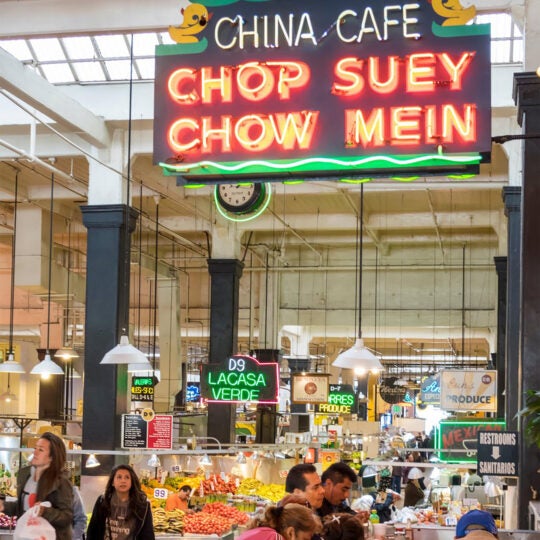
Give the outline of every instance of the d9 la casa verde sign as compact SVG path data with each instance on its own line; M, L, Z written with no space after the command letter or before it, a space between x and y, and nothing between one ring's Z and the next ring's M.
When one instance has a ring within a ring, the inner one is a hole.
M201 395L207 402L223 402L235 403L244 402L277 403L278 397L279 365L274 362L260 362L255 358L245 355L234 355L224 362L216 364L206 364L202 366L201 387Z

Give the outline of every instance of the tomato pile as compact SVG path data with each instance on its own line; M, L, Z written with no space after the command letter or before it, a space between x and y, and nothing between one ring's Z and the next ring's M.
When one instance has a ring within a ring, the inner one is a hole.
M243 525L247 523L249 519L249 517L246 513L241 511L235 507L227 505L223 503L219 502L213 502L211 503L207 503L203 508L201 512L224 517L232 520L233 524Z
M233 524L233 520L221 516L203 512L198 512L200 513L187 514L184 519L184 533L191 533L203 535L217 534L219 537L230 530Z
M222 494L231 493L236 493L237 486L234 480L225 481L219 476L214 474L208 479L202 481L202 489L204 494L219 493L224 493Z

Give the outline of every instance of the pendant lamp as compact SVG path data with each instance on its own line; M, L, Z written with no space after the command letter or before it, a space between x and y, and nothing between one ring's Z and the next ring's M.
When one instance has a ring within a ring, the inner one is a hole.
M6 361L0 363L0 373L8 373L8 393L10 384L9 375L11 373L25 373L24 369L19 362L15 361L13 349L13 337L14 319L15 303L14 299L15 289L15 266L17 219L18 191L18 177L19 173L17 170L15 178L14 204L13 217L13 230L12 241L11 264L10 306L10 318L9 339L8 356Z
M363 185L362 183L360 194L359 231L359 237L358 241L359 249L358 284L358 336L354 345L349 349L339 354L332 364L333 366L341 368L353 369L358 373L370 371L377 372L384 369L378 358L366 347L362 338L362 274L363 252L363 219L364 197Z
M105 355L99 364L138 364L140 370L151 370L152 367L145 354L129 343L129 339L127 335L123 334L120 339L120 343L108 352Z
M54 207L54 173L51 177L50 219L49 222L49 252L48 271L47 320L46 349L45 358L35 366L30 373L40 375L44 377L51 375L63 375L64 373L63 369L51 359L49 350L50 342L51 305L52 264L53 244L53 229Z
M100 463L93 452L88 457L86 461L85 466L87 468L94 468L100 466Z

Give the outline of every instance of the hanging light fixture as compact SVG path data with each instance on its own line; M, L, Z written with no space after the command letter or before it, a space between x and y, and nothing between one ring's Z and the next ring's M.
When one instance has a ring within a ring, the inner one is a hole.
M212 465L212 462L208 455L209 454L205 454L200 458L199 463L199 465L204 466L208 466Z
M157 454L152 454L147 463L148 466L151 467L156 468L161 466L161 462Z
M378 358L366 347L362 338L362 274L363 252L363 218L364 198L363 183L360 192L359 232L358 246L359 250L358 281L358 336L354 345L349 349L339 354L332 364L333 366L341 368L353 369L358 373L370 371L377 372L384 369Z
M9 339L8 353L7 360L0 364L0 373L8 373L8 394L10 389L10 373L26 373L21 364L14 359L13 340L14 317L15 305L14 297L15 291L15 266L17 219L18 191L18 179L19 171L16 171L15 182L13 220L12 250L11 257L11 274L10 297L10 316Z
M146 370L151 369L151 365L145 355L138 349L129 343L129 339L125 328L123 328L119 344L105 354L100 364L129 364L131 363L144 365ZM128 119L127 158L126 185L126 205L125 242L125 246L129 246L129 213L131 178L131 148L132 126L132 102L133 80L133 65L134 67L133 54L134 41L132 33L130 41L130 66ZM129 324L129 305L125 318L126 324ZM129 260L130 253L128 248L127 256Z
M108 352L105 355L99 364L136 364L139 366L139 370L151 370L152 367L145 354L129 343L129 339L127 335L123 334L120 339L120 343Z
M88 457L86 461L85 466L87 468L94 468L100 466L100 463L93 452Z
M46 350L45 358L33 368L30 373L40 375L47 378L50 375L64 375L63 369L51 359L49 350L50 342L51 307L51 293L53 242L54 195L54 174L52 174L51 179L50 213L49 226L49 253L48 270L47 317Z

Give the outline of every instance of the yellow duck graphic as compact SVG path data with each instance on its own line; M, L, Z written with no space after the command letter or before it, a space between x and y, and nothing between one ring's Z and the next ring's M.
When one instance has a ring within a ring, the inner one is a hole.
M432 4L433 10L439 15L446 19L442 24L442 26L453 26L464 25L476 16L476 8L472 6L465 8L461 5L460 0L429 0Z
M176 43L198 43L199 40L196 34L200 33L206 26L212 15L203 4L190 4L188 7L180 9L183 16L183 20L180 26L169 26L168 30L171 37Z

